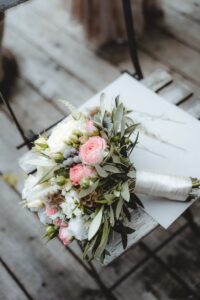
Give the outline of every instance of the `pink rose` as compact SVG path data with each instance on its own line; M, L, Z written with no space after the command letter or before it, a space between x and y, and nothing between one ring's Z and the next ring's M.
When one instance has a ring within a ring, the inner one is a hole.
M96 126L95 128L94 124L92 120L88 120L86 123L86 129L88 133L89 134L93 134L94 131L96 131Z
M51 216L57 213L58 212L57 208L49 206L47 206L45 210L47 216Z
M106 142L103 138L96 136L98 137L93 137L89 138L87 142L80 147L80 151L79 155L81 160L84 164L90 165L99 164L103 159L104 155L104 151L106 148Z
M62 241L64 245L69 245L70 241L71 243L71 238L68 234L68 230L67 227L60 227L59 232L59 237L61 241Z
M57 219L53 220L53 224L58 227L67 227L68 225L64 222L65 221L59 218L55 218Z
M91 169L90 167L84 166L80 164L78 164L71 168L70 169L70 179L74 185L78 185L82 182L81 181L87 178L93 177L96 173L95 170Z

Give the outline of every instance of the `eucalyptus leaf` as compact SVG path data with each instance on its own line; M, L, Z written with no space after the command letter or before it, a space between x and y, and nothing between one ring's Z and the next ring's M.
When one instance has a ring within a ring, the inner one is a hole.
M82 189L79 194L79 198L82 198L90 194L95 191L98 186L99 182L99 180L97 180L97 181L93 183L90 187L86 189Z
M103 205L92 221L90 227L89 226L88 237L89 242L95 235L98 231L101 225L102 218L103 214Z
M121 195L125 201L129 202L130 198L129 186L127 181L123 183L122 186L122 190Z
M103 168L99 165L95 165L95 168L99 176L105 178L109 175L104 168Z

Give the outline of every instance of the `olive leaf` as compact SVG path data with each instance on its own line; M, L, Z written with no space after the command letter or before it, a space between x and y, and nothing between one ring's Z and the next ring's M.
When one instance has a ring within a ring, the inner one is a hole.
M98 186L99 182L99 180L97 180L97 181L93 183L90 187L86 189L82 189L79 194L79 198L82 198L90 194L95 191Z
M103 205L92 221L90 227L89 226L88 237L89 242L95 235L99 229L100 228L103 214L103 207L104 209Z

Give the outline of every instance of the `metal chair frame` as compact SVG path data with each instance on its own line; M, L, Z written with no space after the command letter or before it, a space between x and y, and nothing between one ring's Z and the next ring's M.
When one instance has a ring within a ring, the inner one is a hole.
M187 223L178 228L174 233L152 251L145 243L141 241L137 244L140 248L146 252L146 256L142 260L137 263L129 270L119 278L109 287L104 283L97 271L92 262L83 262L81 258L69 247L65 248L84 269L87 273L87 274L93 278L97 284L100 290L104 296L107 300L115 300L119 299L113 294L114 290L132 274L141 267L151 258L152 258L157 262L185 289L194 296L198 298L196 291L189 286L187 282L182 279L156 254L169 243L178 235L189 227L196 233L199 235L200 230L195 222L192 214L190 210L187 210L183 216L187 221ZM139 80L143 79L143 74L141 68L138 55L137 45L134 27L134 22L132 12L131 4L130 0L122 0L123 9L126 28L127 30L128 44L130 55L134 69L134 73L130 74L128 71L124 71ZM17 129L19 132L24 142L15 148L19 149L25 146L30 150L32 143L39 135L30 130L25 133L12 108L10 104L6 99L2 99L9 112L12 117ZM44 130L45 131L49 130L62 120L60 120ZM78 244L81 249L81 245L78 242Z

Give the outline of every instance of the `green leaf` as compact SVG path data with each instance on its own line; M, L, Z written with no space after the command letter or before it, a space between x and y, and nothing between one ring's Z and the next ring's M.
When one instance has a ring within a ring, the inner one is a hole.
M132 143L132 148L129 153L129 157L131 153L135 147L138 141L139 137L139 132L138 132L135 140L133 144Z
M125 206L127 205L123 205L123 211L125 215L129 222L131 221L131 215L127 207Z
M105 178L109 175L104 169L105 168L103 168L99 165L95 165L95 168L99 176Z
M95 191L98 186L99 182L99 180L97 180L97 181L93 183L90 187L86 189L82 189L79 194L79 198L82 198L90 194Z
M117 204L115 215L116 215L116 219L118 220L120 216L122 210L123 204L124 202L122 198L120 198Z
M105 248L107 244L108 239L110 230L110 228L109 224L107 220L105 220L103 228L103 231L101 240L100 244L97 249L95 253L95 257L97 258L101 258L100 257L105 249Z
M121 163L120 157L116 155L112 155L112 159L114 163Z
M129 202L130 198L129 186L127 181L123 183L122 186L122 190L121 195L125 201Z
M112 206L110 204L110 223L112 228L115 224L115 220L114 213Z
M105 165L103 168L104 170L109 172L112 173L122 173L122 171L118 168L116 166L110 165Z
M88 237L89 242L95 235L99 229L100 228L103 214L103 207L104 209L103 205L92 221L90 227L89 226Z
M125 227L125 228L127 234L131 234L135 232L135 229L129 227Z
M124 135L129 135L130 136L134 131L138 125L141 125L138 123L136 123L132 125L128 127L127 127L124 133Z
M83 255L83 259L85 259L89 252L92 251L97 239L97 235L95 238L90 241L92 242L88 242L85 247L84 250Z

